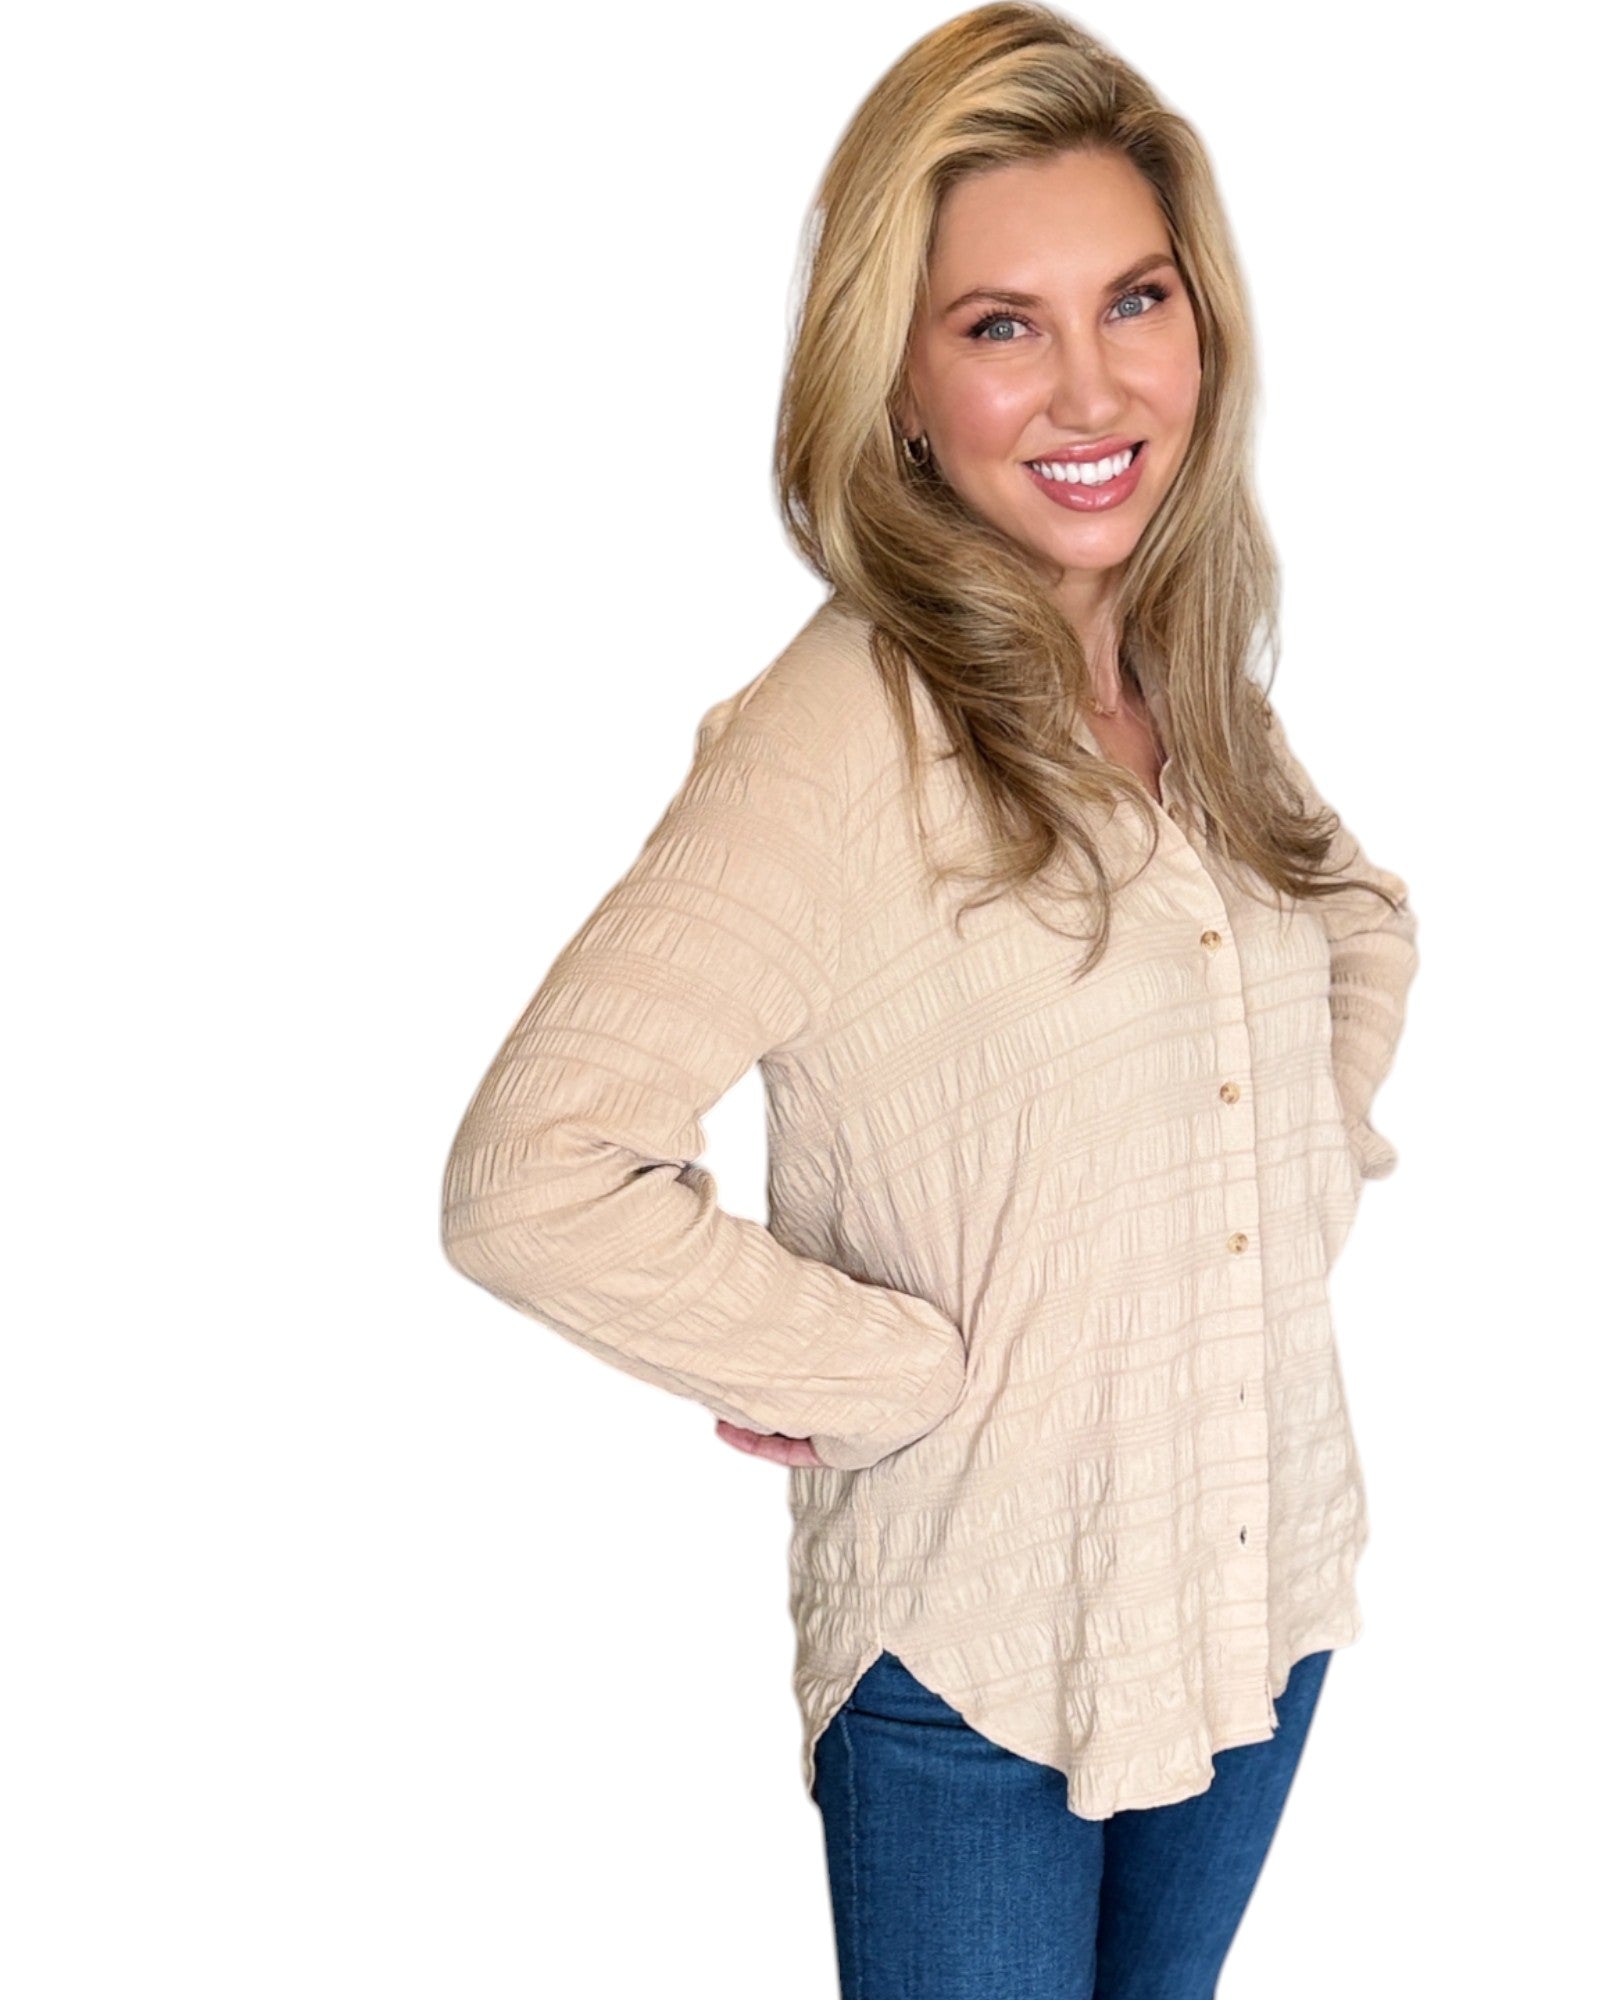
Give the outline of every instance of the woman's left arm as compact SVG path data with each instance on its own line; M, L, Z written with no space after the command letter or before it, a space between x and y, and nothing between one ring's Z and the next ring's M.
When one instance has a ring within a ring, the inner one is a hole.
M1374 1095L1391 1068L1404 1023L1408 991L1418 969L1417 922L1403 878L1374 864L1341 817L1328 863L1341 875L1356 874L1380 882L1397 900L1397 910L1369 891L1352 888L1310 901L1330 941L1333 1066L1351 1142L1363 1178L1386 1178L1397 1164L1397 1149L1370 1123ZM1329 809L1291 749L1279 718L1270 708L1272 736L1283 765L1309 809Z

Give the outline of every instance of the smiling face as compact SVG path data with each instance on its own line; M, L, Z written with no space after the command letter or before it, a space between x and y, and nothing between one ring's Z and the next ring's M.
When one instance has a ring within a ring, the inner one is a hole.
M1046 563L1056 598L1082 637L1173 482L1192 437L1202 376L1198 328L1159 204L1150 185L1123 154L1096 149L984 171L957 183L943 201L931 254L926 302L914 326L908 358L908 397L896 413L905 436L926 434L942 476L978 515Z

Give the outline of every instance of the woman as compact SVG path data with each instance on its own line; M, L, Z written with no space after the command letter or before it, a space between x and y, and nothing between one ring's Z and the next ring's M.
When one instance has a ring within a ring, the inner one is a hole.
M954 19L911 48L863 102L826 173L782 403L776 470L786 525L831 595L781 655L702 721L692 770L631 868L562 953L486 1075L457 1137L444 1188L446 1253L466 1275L620 1368L711 1407L727 1442L791 1467L792 1589L806 1784L823 1817L844 1994L872 2000L1209 1995L1265 1856L1331 1654L1362 1629L1352 1577L1368 1528L1325 1283L1367 1180L1396 1164L1369 1111L1393 1057L1417 954L1405 883L1372 865L1292 757L1252 661L1275 633L1275 565L1250 492L1251 344L1240 276L1204 151L1190 128L1109 51L1044 7L1002 3ZM756 1061L770 1096L770 1230L722 1211L701 1153L703 1113Z

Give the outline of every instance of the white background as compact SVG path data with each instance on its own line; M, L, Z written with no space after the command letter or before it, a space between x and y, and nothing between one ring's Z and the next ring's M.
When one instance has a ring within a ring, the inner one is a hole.
M717 1442L710 1413L615 1372L461 1280L436 1237L443 1159L480 1074L557 951L630 861L687 769L696 720L780 651L822 595L781 537L767 477L803 213L843 124L882 69L951 9L863 0L753 5L58 5L12 10L0 49L7 864L6 1341L0 1444L2 1983L10 1996L609 1996L659 1990L813 2000L836 1991L820 1816L802 1791L786 1594L786 1473ZM1259 490L1287 572L1279 707L1320 787L1413 894L1423 963L1399 1060L1374 1113L1402 1165L1372 1185L1335 1276L1335 1317L1374 1519L1360 1643L1335 1657L1289 1810L1223 1982L1227 1998L1566 1991L1594 1769L1587 1689L1594 1339L1589 823L1594 645L1573 577L1591 539L1593 300L1575 58L1551 7L1522 6L1508 41L1437 5L1118 2L1081 15L1195 121L1213 157L1250 279L1264 366ZM708 1156L728 1207L765 1215L761 1085L752 1072L714 1112Z

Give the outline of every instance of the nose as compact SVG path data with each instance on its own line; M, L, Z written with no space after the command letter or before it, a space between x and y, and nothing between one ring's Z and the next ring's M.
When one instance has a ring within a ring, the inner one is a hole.
M1059 432L1079 432L1087 439L1116 430L1124 399L1115 364L1116 358L1095 327L1065 328L1060 338L1048 405L1048 420Z

